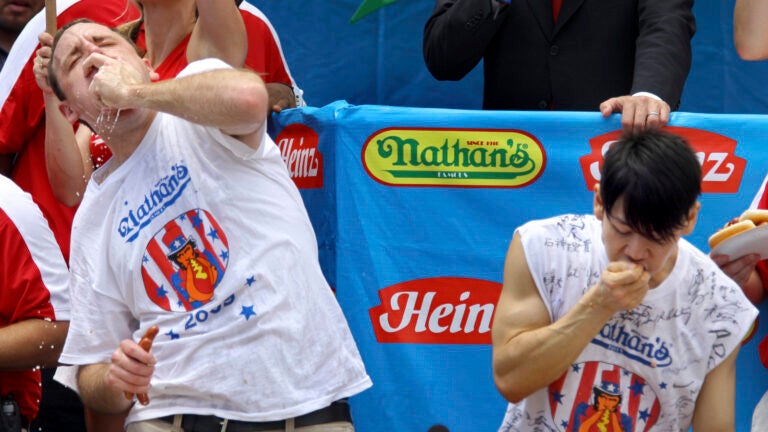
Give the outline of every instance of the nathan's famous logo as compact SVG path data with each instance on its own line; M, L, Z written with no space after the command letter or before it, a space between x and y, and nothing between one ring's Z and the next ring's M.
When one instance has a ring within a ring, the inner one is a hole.
M319 136L314 130L302 124L292 124L282 129L276 140L283 159L296 186L301 189L318 188L323 188L323 157L319 150Z
M382 343L481 344L491 344L490 332L493 315L501 290L501 284L484 280L456 277L443 277L408 281L379 290L382 305L371 308L369 312L377 340Z
M572 365L560 378L548 386L549 413L552 417L552 424L556 425L558 431L576 432L590 431L620 432L653 430L660 416L661 404L658 396L644 378L621 366L600 362L586 362Z
M120 221L118 225L118 234L128 242L135 240L141 231L145 227L155 218L161 215L168 206L172 205L181 194L189 183L190 179L188 168L182 163L171 166L171 174L163 177L154 184L152 188L140 203L133 203L125 202L125 206L128 207L127 213Z
M667 127L663 129L683 137L689 142L702 166L702 193L736 193L740 186L746 165L746 160L735 155L737 141L722 135L704 130L682 127ZM617 141L621 135L621 131L614 131L590 139L591 154L581 157L580 162L586 183L587 188L591 191L600 180L600 172L604 155L613 143Z
M194 209L181 214L169 222L153 236L147 245L142 264L142 277L147 295L156 304L166 311L189 311L200 307L210 302L214 297L216 288L224 276L229 256L228 242L224 232L211 214L204 210Z
M591 343L620 354L628 358L650 367L659 368L670 366L672 362L669 349L665 341L658 337L651 339L634 330L627 331L625 327L614 322L608 322L603 327Z
M383 184L405 186L493 187L521 187L531 184L542 174L547 159L543 148L536 138L526 132L513 130L388 128L375 132L365 143L362 152L362 161L370 176Z

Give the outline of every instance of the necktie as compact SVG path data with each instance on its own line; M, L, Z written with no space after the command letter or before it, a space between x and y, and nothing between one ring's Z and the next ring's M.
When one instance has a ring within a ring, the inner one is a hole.
M552 0L553 17L553 21L556 22L562 5L562 0Z

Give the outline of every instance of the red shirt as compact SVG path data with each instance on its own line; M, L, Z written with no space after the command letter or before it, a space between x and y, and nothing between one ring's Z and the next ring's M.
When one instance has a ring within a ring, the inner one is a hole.
M240 8L247 34L248 50L244 66L261 74L262 80L266 83L283 83L289 86L294 84L281 50L278 37L274 29L260 10L243 1ZM190 34L176 46L173 50L155 70L161 80L175 78L181 70L187 66L188 62L186 51L191 35ZM98 168L111 157L111 152L106 144L97 135L91 135L90 149L94 166ZM143 49L147 49L143 24L137 36L136 45Z
M64 206L55 198L47 175L45 155L45 127L44 104L42 93L36 84L32 68L36 51L31 51L27 62L17 77L10 77L16 81L6 100L0 102L0 154L17 154L11 177L22 189L30 193L48 221L65 258L68 260L71 225L76 209ZM126 6L125 0L80 0L74 2L58 16L58 27L76 18L88 18L112 26L138 18L138 10L132 6ZM24 32L19 37L37 37L38 32ZM4 69L10 66L7 62Z
M53 236L44 217L27 194L7 178L0 176L0 253L0 325L0 329L24 321L35 319L55 320L54 305L62 320L69 320L69 304L62 301L62 294L66 289L68 271L62 255L56 248ZM29 369L0 371L0 395L12 393L24 417L28 420L35 419L41 394L40 370ZM52 304L52 297L47 284L57 292L57 304ZM40 342L28 341L32 344Z

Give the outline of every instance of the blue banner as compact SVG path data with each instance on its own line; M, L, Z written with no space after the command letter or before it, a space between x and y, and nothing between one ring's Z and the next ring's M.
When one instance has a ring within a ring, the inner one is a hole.
M492 379L490 335L491 318L501 287L504 257L515 228L528 220L570 212L592 213L592 187L598 180L602 154L621 133L618 115L604 120L599 113L505 112L350 105L340 100L324 107L287 110L273 117L273 135L304 198L318 236L322 265L348 320L375 386L351 399L357 431L460 432L496 431L503 417L506 401L497 393ZM691 114L673 112L669 130L687 138L701 160L704 173L702 207L696 229L688 240L708 252L707 237L749 206L768 170L768 153L763 142L768 133L768 122L764 116ZM753 408L768 387L767 372L758 359L757 345L767 332L761 325L753 339L743 346L738 362L736 431L749 430Z

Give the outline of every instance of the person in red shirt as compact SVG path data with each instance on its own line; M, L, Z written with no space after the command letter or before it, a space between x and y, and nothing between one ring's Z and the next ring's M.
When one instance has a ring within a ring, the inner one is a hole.
M30 422L36 418L42 393L41 386L41 367L56 367L69 325L70 303L67 289L68 269L45 219L31 197L5 176L0 176L0 343L0 396L5 404L11 398L17 406L16 413L20 414L21 426L29 429Z

